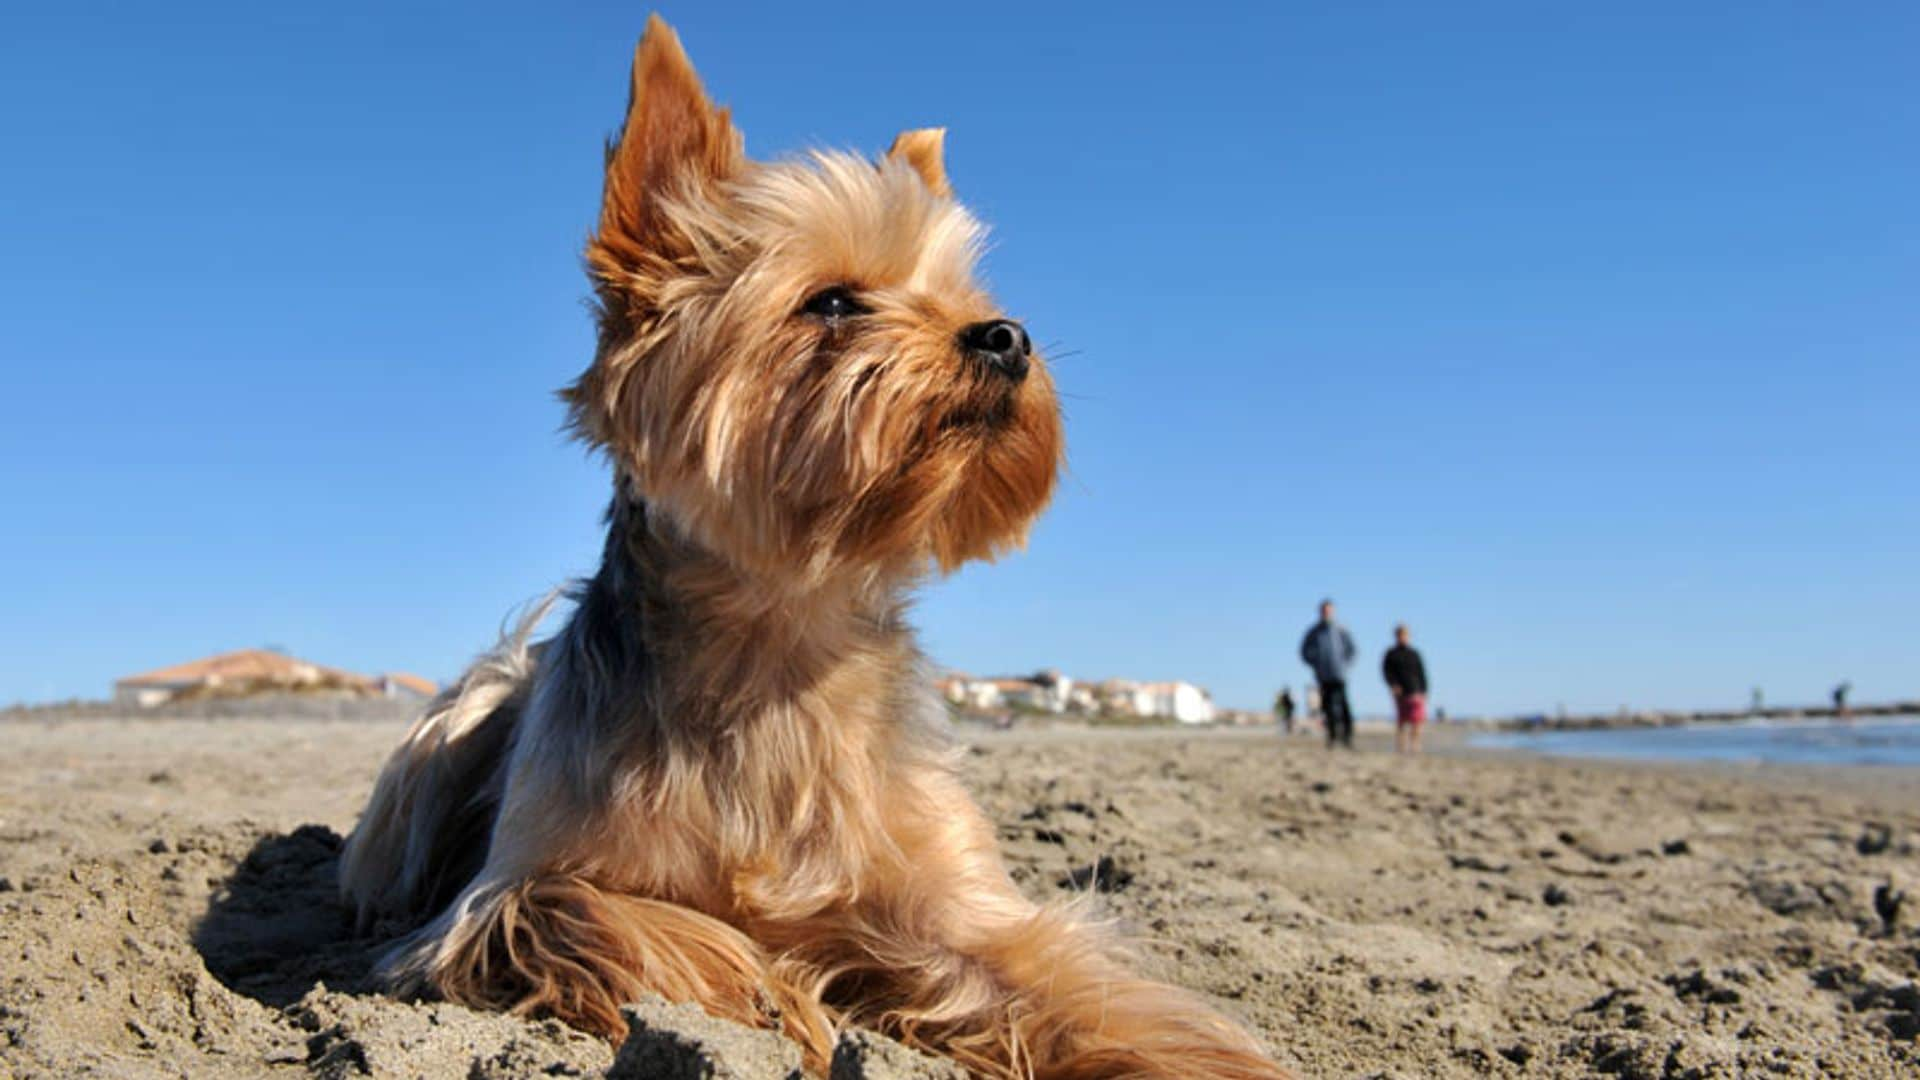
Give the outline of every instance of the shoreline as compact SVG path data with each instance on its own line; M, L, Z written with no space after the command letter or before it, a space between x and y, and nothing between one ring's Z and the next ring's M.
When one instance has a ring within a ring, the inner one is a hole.
M1525 749L1468 745L1469 740L1485 731L1452 724L1440 727L1430 724L1423 736L1424 757L1507 763L1525 767L1546 764L1569 768L1654 773L1678 779L1694 778L1747 783L1785 793L1812 789L1840 798L1856 797L1898 809L1920 808L1920 766L1905 764L1824 764L1575 756ZM1276 752L1329 753L1320 734L1306 731L1282 737L1271 724L1241 727L1199 729L1171 727L1094 728L1068 727L992 730L964 728L958 736L965 744L1059 744L1101 740L1144 741L1217 740L1272 745ZM1394 757L1391 725L1356 727L1356 753Z
M1920 699L1849 705L1844 715L1836 706L1779 706L1724 710L1622 710L1612 713L1467 718L1467 722L1488 724L1499 730L1605 730L1737 722L1755 720L1809 721L1817 720L1844 721L1851 719L1920 715Z

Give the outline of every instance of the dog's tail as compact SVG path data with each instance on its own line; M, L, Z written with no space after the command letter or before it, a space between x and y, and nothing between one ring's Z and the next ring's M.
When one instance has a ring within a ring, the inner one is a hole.
M529 641L558 596L552 593L504 630L499 645L476 661L455 684L438 694L385 764L373 794L342 854L339 879L342 896L355 910L357 924L363 932L377 923L391 923L389 930L414 925L456 896L484 865L504 771L542 647Z

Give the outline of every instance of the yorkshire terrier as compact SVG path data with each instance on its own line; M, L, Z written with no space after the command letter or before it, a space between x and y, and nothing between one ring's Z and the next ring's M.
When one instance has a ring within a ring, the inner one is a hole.
M342 858L341 886L364 926L409 927L382 967L394 989L560 1020L617 1040L625 1029L619 1006L653 992L747 1024L778 1027L800 1044L810 1071L825 1072L838 1025L869 1025L993 1078L1281 1077L1251 1037L1186 992L1129 975L1100 931L1067 908L1034 905L1010 882L993 828L957 779L939 705L903 614L910 589L927 576L1017 546L1050 496L1062 458L1062 428L1052 382L1021 324L1003 313L972 276L984 229L951 197L939 128L904 132L880 161L823 152L801 162L751 162L726 110L711 105L674 33L655 16L637 48L625 126L606 152L603 204L585 256L599 303L594 362L563 394L574 431L612 461L615 486L602 562L554 637L529 645L533 617L434 701L390 759Z

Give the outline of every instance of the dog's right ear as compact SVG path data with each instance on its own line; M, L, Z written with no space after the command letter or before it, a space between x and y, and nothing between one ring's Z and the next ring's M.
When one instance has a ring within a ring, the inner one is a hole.
M674 31L656 14L651 16L635 54L628 109L621 133L607 148L603 200L598 227L588 246L588 260L595 276L606 284L618 284L646 274L648 264L684 253L691 239L674 219L674 207L698 203L717 183L739 172L744 161L741 137L731 123L728 110L712 105Z

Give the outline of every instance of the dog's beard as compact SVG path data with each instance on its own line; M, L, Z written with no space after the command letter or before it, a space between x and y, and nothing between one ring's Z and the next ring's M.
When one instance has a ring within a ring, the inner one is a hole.
M841 548L847 557L872 561L906 553L927 555L944 571L971 559L992 557L1020 543L1030 522L1042 511L1052 492L1060 456L1061 432L1050 386L1040 385L961 387L928 404L909 440L902 443L891 469L866 485L852 506Z

